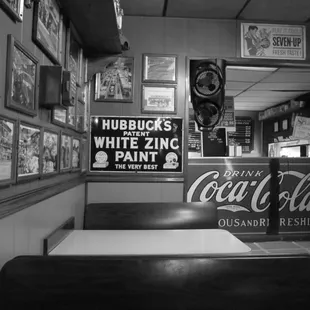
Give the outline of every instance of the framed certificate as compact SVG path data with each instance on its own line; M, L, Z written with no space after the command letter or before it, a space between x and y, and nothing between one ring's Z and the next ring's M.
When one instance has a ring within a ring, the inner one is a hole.
M142 113L163 113L176 114L176 107L175 103L176 95L176 86L172 85L156 86L158 85L142 85Z
M161 55L143 54L143 82L171 83L177 83L177 56L173 55Z

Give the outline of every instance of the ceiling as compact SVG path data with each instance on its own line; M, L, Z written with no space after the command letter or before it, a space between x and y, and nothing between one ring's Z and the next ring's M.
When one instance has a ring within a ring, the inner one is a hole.
M310 0L195 0L119 0L126 16L134 16L157 17L210 19L220 19L255 20L276 23L276 22L299 23L306 23L310 22ZM273 70L266 68L252 69L244 66L243 70L228 66L226 74L226 95L235 97L235 109L240 110L246 110L261 111L273 106L299 97L310 92L310 69L272 68Z

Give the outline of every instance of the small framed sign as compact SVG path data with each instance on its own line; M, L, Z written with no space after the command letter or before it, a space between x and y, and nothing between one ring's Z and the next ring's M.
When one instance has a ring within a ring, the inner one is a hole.
M44 130L43 137L43 151L42 162L43 160L42 167L42 171L43 175L52 174L56 174L59 170L59 134L55 132L48 130Z
M14 21L22 22L23 20L24 1L25 0L0 0L0 4L2 7L7 13Z
M66 170L70 170L72 166L72 137L64 133L62 133L61 136L60 155L60 170L62 171Z
M169 83L177 83L177 56L173 55L161 55L143 54L143 82Z
M158 85L142 85L142 113L155 113L176 114L176 104L175 106L176 98L176 86L172 85L156 86Z

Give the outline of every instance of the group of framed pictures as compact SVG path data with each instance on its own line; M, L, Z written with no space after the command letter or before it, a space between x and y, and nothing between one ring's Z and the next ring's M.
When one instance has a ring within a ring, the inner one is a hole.
M142 86L142 93L141 100L143 113L176 113L176 98L177 76L177 56L173 55L161 55L143 54L143 61ZM106 65L102 72L96 74L95 79L95 101L106 102L133 102L134 68L134 57L118 57Z
M0 115L0 185L5 184L11 184L26 179L45 177L63 172L74 171L86 172L87 156L87 139L71 135L63 131L58 132L21 121L17 121Z
M274 126L273 130L276 134L278 132L287 131L289 128L289 120L290 119L286 118L281 121L274 121L273 128Z
M142 113L157 113L172 114L176 113L176 99L177 77L177 56L173 55L165 55L143 54L142 91L141 101L142 105Z

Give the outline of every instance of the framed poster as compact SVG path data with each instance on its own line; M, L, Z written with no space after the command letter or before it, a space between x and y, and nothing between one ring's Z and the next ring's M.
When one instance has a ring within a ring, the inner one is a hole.
M10 184L15 182L16 176L15 172L16 148L16 121L7 118L0 115L0 185Z
M5 106L8 108L13 109L28 115L33 116L37 115L37 94L38 72L38 59L34 56L18 41L11 35L8 35L7 59L6 78L6 83Z
M254 23L241 23L241 58L275 59L306 60L306 27L301 25L268 24Z
M62 27L63 25L62 16L60 12L60 8L56 0L42 0L38 1L34 1L33 35L32 36L33 40L43 51L51 60L55 64L61 65L62 45Z
M18 177L35 177L39 176L40 171L39 166L40 168L40 146L41 132L40 128L28 124L20 123L19 128L19 134L18 157Z
M289 119L288 118L283 120L282 121L282 130L284 131L288 130L289 126Z
M172 85L156 86L158 85L142 85L142 113L163 113L167 114L172 113L176 113L176 86Z
M62 133L61 136L60 156L60 170L67 170L71 169L72 155L72 139L69 135Z
M82 138L81 153L81 171L84 172L87 170L87 165L88 167L87 162L88 158L87 153L88 155L87 148L87 140L86 138Z
M181 173L183 168L183 122L182 118L176 117L161 117L155 116L151 117L129 117L107 116L91 116L90 143L90 172L105 172L152 173ZM135 135L138 131L139 135Z
M0 5L14 21L22 22L23 20L24 1L25 0L0 0Z
M58 172L59 170L59 147L58 143L59 141L59 137L58 133L47 130L44 130L43 138L43 142L42 171L43 174L54 174Z
M171 83L177 83L177 55L161 55L143 54L143 72L142 76L143 78L143 82Z
M76 138L73 138L72 143L72 168L77 170L81 168L80 161L80 140Z
M67 117L68 111L65 109L60 108L56 107L54 107L52 111L52 123L56 125L65 126L66 126L67 122Z
M97 73L95 77L95 101L122 102L133 102L133 92L134 62L134 58L130 57L118 57L116 61L111 62L107 64L102 73Z

